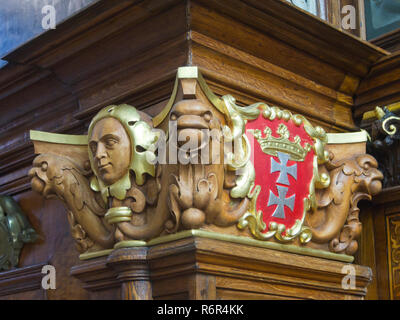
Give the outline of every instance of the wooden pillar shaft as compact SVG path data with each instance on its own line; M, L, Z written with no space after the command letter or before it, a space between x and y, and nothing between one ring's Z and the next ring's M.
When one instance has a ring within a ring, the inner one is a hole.
M152 300L152 290L150 281L132 280L134 281L126 281L122 283L122 289L121 296L122 300Z
M147 247L137 247L139 248L120 249L113 252L107 260L107 265L111 267L117 274L117 278L121 283L121 298L124 300L152 300L152 288L150 280L149 269L147 259Z

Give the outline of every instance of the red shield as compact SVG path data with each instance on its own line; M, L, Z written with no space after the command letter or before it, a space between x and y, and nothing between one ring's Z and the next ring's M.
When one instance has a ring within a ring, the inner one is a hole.
M258 212L262 212L262 220L265 224L265 229L261 231L264 235L271 233L280 238L291 239L299 235L306 211L309 209L308 204L314 172L314 161L315 153L313 149L314 141L305 130L303 121L296 121L288 111L286 117L273 116L271 120L263 115L254 120L248 122L246 126L246 134L253 148L254 153L253 162L255 170L255 187L260 189L255 201L254 209Z

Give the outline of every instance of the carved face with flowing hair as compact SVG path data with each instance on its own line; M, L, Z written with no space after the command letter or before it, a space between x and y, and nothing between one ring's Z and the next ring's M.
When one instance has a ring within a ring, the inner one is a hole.
M152 127L148 123L141 119L139 112L133 107L126 104L120 105L111 105L104 108L93 118L88 130L89 148L88 150L91 167L95 175L91 180L91 188L96 191L101 191L104 200L106 201L107 197L112 196L121 200L125 199L126 191L132 187L130 177L130 173L134 174L136 185L142 185L145 181L145 173L155 176L155 167L149 160L155 158L152 148L156 142L158 137L156 133L152 131Z

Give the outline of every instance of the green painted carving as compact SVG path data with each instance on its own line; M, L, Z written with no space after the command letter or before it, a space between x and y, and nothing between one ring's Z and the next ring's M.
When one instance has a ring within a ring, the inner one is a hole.
M28 220L18 204L14 201L12 197L0 195L0 270L8 270L17 266L18 265L19 257L21 251L24 243L32 243L39 237L30 224Z

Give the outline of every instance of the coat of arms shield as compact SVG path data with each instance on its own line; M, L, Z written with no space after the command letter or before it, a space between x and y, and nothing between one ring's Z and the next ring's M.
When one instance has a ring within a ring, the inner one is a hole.
M261 105L261 112L259 117L246 123L246 134L253 147L253 161L255 172L255 183L249 194L251 201L250 210L242 218L239 224L242 228L249 225L251 231L257 238L266 239L274 236L281 241L289 241L298 237L303 244L311 239L311 230L304 225L305 217L308 211L315 208L315 184L324 185L329 184L329 177L318 175L318 164L327 160L328 155L324 148L326 140L326 135L323 129L319 127L314 128L305 118L299 115L293 115L288 111L265 105Z

